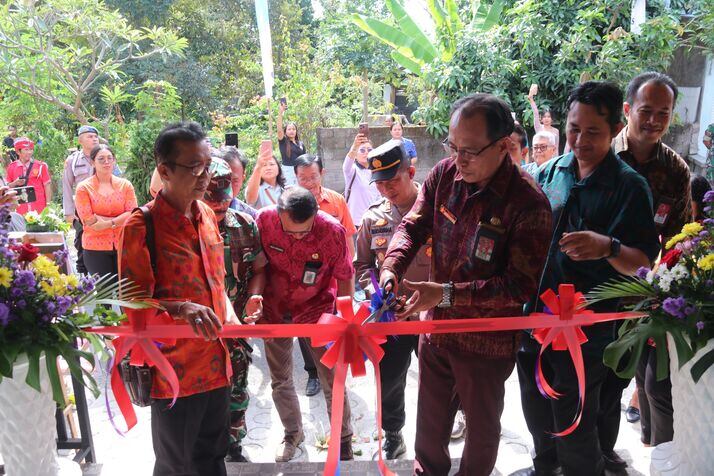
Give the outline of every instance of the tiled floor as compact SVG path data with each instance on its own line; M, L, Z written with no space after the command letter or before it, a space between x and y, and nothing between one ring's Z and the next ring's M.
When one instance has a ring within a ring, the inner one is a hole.
M294 377L303 414L306 436L302 455L295 461L301 464L273 465L274 452L283 435L282 427L271 398L270 381L263 353L262 340L254 342L254 362L249 373L249 389L252 397L248 411L248 436L244 443L246 454L252 462L265 464L240 465L234 464L228 466L231 475L264 474L303 475L320 473L320 465L311 462L325 462L326 452L316 446L318 439L324 437L329 427L325 403L321 393L314 397L303 396L306 379L297 343L294 352ZM103 476L150 475L153 462L150 429L150 413L148 408L137 410L139 421L136 427L125 436L120 436L110 425L103 398L91 403L90 411L98 462L102 465L101 472L92 472ZM342 468L342 474L377 474L375 464L364 466L376 452L377 445L372 436L375 430L374 399L374 384L368 368L368 377L355 379L348 377L349 398L352 408L355 443L356 462ZM507 475L531 464L530 454L532 443L522 415L517 377L515 373L507 380L505 409L502 419L502 438L494 475ZM628 475L649 474L649 449L643 447L639 441L639 425L626 424L623 417L617 450L630 464ZM417 394L417 363L414 357L408 376L407 395L407 424L404 430L404 436L409 450L407 456L413 458L413 451ZM410 474L411 463L403 461L392 466L399 474ZM459 458L464 443L457 440L450 445L451 457ZM623 401L628 402L632 386L625 393Z

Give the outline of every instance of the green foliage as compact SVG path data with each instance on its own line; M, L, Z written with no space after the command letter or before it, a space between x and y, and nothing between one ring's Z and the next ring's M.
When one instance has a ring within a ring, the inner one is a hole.
M129 153L126 167L125 176L134 186L138 203L143 204L151 200L149 192L149 182L155 166L153 150L154 143L159 132L167 123L179 120L180 100L175 87L166 82L147 81L136 95L134 99L134 107L139 113L140 119L130 125Z
M444 62L449 62L457 51L457 42L464 25L460 17L456 0L445 0L443 4L438 0L429 0L427 4L428 10L435 28L435 39L430 38L429 33L420 28L414 18L407 10L402 0L385 0L391 15L390 21L384 21L359 14L353 14L351 18L355 25L392 48L391 55L396 62L412 74L421 75L425 66L429 65L437 59ZM478 2L474 4L474 14L471 28L475 31L486 31L497 24L504 2L500 0L495 0L489 10Z
M411 93L421 106L414 117L426 123L431 133L439 137L447 131L449 105L463 95L477 91L497 94L508 101L522 123L532 124L532 117L526 97L530 83L539 84L538 101L541 107L547 106L554 112L556 120L565 116L565 100L570 89L584 79L608 79L623 86L637 73L651 69L666 70L684 30L669 13L665 12L646 21L640 34L628 33L630 8L619 0L570 1L550 0L522 0L506 11L502 23L486 32L474 27L474 22L465 28L458 42L455 54L451 61L436 60L425 68L419 82L412 82Z

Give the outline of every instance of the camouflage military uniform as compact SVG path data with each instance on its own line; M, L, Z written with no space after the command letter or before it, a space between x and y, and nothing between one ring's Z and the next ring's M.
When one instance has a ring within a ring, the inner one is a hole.
M242 318L245 305L248 299L248 285L254 266L264 266L265 262L257 227L253 219L247 214L228 209L220 227L224 240L226 275L226 290L233 304L236 315ZM236 451L240 452L240 444L246 433L245 413L249 404L248 383L248 371L251 360L252 347L243 339L227 339L226 343L229 350L233 373L230 404L230 455Z

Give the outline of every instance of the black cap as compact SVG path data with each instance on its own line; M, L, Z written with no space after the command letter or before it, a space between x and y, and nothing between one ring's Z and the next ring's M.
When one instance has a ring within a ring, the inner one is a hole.
M368 156L368 167L372 172L370 182L390 180L394 177L400 168L403 161L405 162L409 160L402 141L393 139L376 148L371 151Z

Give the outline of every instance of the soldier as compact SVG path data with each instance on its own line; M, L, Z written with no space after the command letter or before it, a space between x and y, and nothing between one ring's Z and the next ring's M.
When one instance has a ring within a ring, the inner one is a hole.
M243 323L252 323L259 317L262 307L259 299L251 298L255 290L254 286L259 283L261 290L265 279L263 271L266 261L261 245L258 230L254 221L248 214L228 208L232 200L231 185L231 169L226 161L213 156L210 171L213 175L203 200L214 210L224 242L226 277L226 289L236 314ZM242 453L241 442L246 433L245 413L249 404L248 383L248 371L251 360L252 347L243 339L227 339L226 343L229 351L233 372L230 396L230 443L227 460L234 462L248 462Z
M370 206L363 216L363 220L357 236L356 247L355 270L361 286L368 292L374 291L371 285L371 271L379 272L393 234L416 200L420 187L413 181L415 170L400 140L391 140L371 152L369 158L369 168L372 173L371 182L375 184L383 198ZM392 336L382 345L385 355L380 364L382 395L382 426L386 434L384 449L386 459L401 458L407 451L401 432L405 422L405 401L404 396L407 374L411 360L411 353L417 349L418 336L404 335L397 338ZM418 282L428 280L432 254L431 239L421 248L405 273L404 278ZM419 319L416 314L409 319Z

